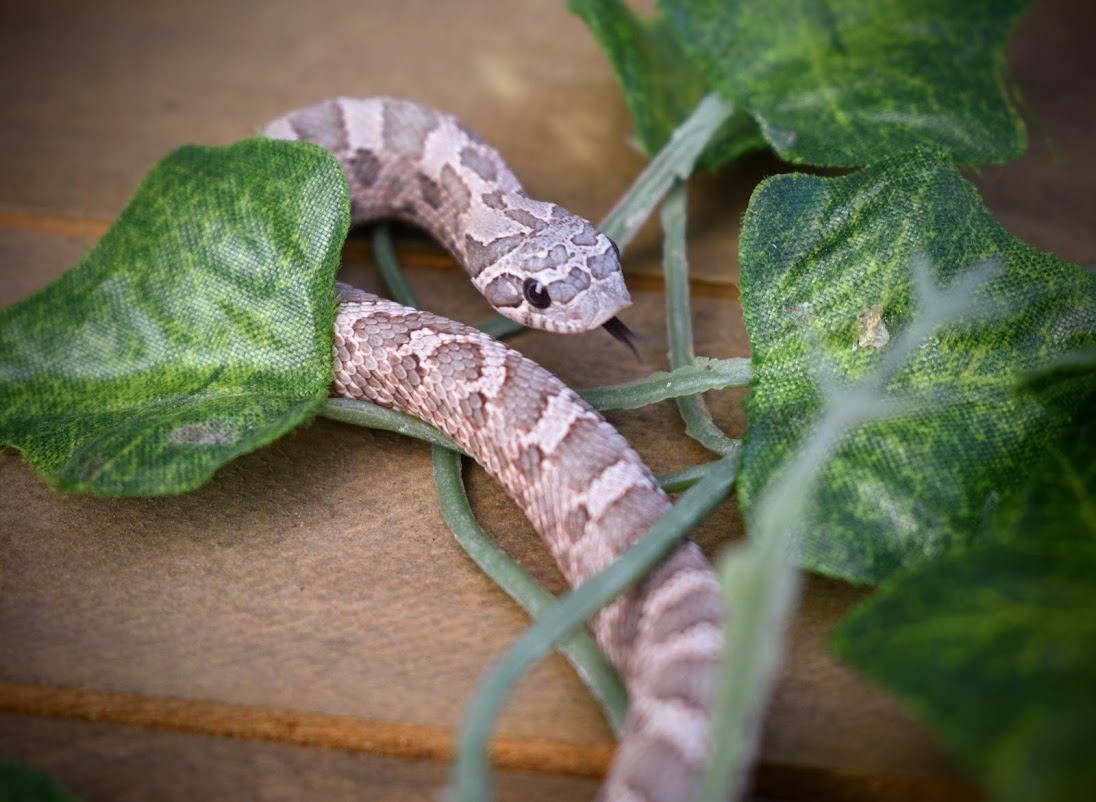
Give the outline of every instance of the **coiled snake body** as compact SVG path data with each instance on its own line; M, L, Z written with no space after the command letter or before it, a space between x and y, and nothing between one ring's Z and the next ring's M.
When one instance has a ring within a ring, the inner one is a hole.
M341 285L342 298L334 329L335 394L399 409L434 424L462 445L524 510L573 586L606 567L669 508L669 502L648 468L615 429L555 376L510 348L470 327ZM498 153L450 116L408 101L385 98L338 98L289 113L265 126L268 137L313 141L334 153L347 172L354 222L395 216L424 226L462 262L478 289L500 312L527 325L559 332L578 332L614 322L617 311L630 304L614 246L587 221L553 204L530 200ZM714 575L695 544L683 543L641 584L602 610L591 623L596 640L623 678L630 695L628 719L601 800L687 800L708 754L715 668L722 646L722 607Z

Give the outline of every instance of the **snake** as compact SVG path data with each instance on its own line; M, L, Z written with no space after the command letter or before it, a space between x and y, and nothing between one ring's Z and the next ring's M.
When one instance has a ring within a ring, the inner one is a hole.
M617 430L560 379L516 350L474 328L427 311L407 307L343 284L336 284L340 299L334 326L332 395L393 408L431 423L462 446L522 509L573 587L609 566L672 506L646 464ZM268 138L313 142L331 152L342 166L349 185L352 224L393 218L420 226L455 256L488 302L504 316L531 327L558 333L577 333L603 326L622 339L627 330L615 315L630 304L616 246L588 221L553 203L531 199L498 152L451 115L413 101L387 97L337 97L284 114L264 126ZM697 546L686 539L645 578L601 610L589 623L596 642L621 676L629 697L628 712L614 756L598 796L604 802L668 802L689 799L709 758L716 676L723 648L724 606L715 574Z

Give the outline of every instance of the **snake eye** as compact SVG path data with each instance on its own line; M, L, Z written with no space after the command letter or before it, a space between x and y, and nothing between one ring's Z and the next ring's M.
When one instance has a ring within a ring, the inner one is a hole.
M551 305L551 298L547 290L541 282L533 278L527 278L524 283L523 288L523 293L526 300L534 307L540 309L545 309Z
M621 256L619 248L613 239L609 239L609 241L617 258L618 261L620 261Z

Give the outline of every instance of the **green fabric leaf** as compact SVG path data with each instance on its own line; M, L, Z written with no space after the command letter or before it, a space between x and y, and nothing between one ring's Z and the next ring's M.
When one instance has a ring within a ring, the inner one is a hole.
M1096 541L1096 348L1068 353L1047 367L1024 378L1023 390L1034 396L1045 406L1062 410L1070 398L1081 397L1087 400L1082 406L1073 405L1070 422L1041 469L1036 470L1018 500L1004 509L997 517L996 539L1043 537L1048 533L1064 543L1070 535L1079 535L1084 542Z
M0 312L0 443L15 446L53 487L112 496L179 493L202 484L223 463L272 441L314 415L325 400L331 373L331 331L335 308L333 281L349 220L347 189L341 170L331 155L311 145L255 139L224 148L183 147L155 166L113 226L79 264L38 293Z
M78 802L77 798L68 792L63 786L50 776L36 767L16 762L0 756L0 802Z
M946 0L860 0L838 3L821 0L661 0L660 5L684 48L693 55L716 87L755 117L765 138L784 158L795 162L833 166L862 165L890 154L925 145L950 152L955 160L965 163L999 162L1019 155L1027 145L1024 124L1010 102L1005 60L1005 42L1032 0L975 0L959 3Z
M824 381L851 383L870 375L887 351L886 336L896 337L920 315L933 313L919 308L910 267L921 254L928 259L935 284L945 289L987 259L996 262L997 277L970 298L971 319L936 332L881 390L881 403L907 405L906 413L861 426L835 449L805 514L798 540L801 562L811 569L857 581L878 582L900 568L965 546L978 537L985 510L1020 486L1079 399L1078 391L1064 392L1053 408L1015 389L1022 375L1069 352L1096 346L1096 277L1012 238L986 211L976 193L944 156L921 151L893 158L840 179L788 174L763 181L750 202L740 239L743 312L752 348L754 383L738 490L746 511L771 474L810 431L825 402ZM994 319L973 319L989 311Z
M1096 393L1096 347L1067 353L1023 378L1022 387L1035 395L1044 406L1059 411L1065 415L1071 414L1074 399Z
M711 90L710 83L695 63L685 53L661 16L641 21L621 0L569 0L569 10L582 18L603 49L616 75L635 124L637 141L650 158L667 143L675 128L689 116L700 101ZM713 169L745 152L766 147L766 142L750 114L737 110L723 126L698 161L698 167Z
M1014 508L1007 511L993 541L907 572L886 585L840 623L832 635L832 646L841 658L906 701L982 777L997 802L1067 802L1096 798L1096 553L1096 404L1090 402L1079 414Z

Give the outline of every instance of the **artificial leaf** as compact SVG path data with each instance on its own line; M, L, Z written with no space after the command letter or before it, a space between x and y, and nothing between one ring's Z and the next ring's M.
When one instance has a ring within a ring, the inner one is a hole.
M969 299L970 319L936 332L880 390L883 403L905 405L906 414L863 425L839 443L825 467L797 534L800 560L808 568L856 581L877 582L903 567L966 546L977 538L985 511L1021 485L1079 399L1079 392L1065 392L1054 409L1015 389L1021 375L1064 354L1096 345L1096 277L1010 237L983 207L974 189L943 155L920 151L887 160L843 178L785 175L763 181L751 200L740 239L743 312L752 350L754 379L738 489L749 520L749 505L774 471L811 430L825 403L825 381L853 384L871 375L893 339L919 316L933 313L918 306L911 266L922 254L931 265L932 280L945 290L980 263L993 262L997 277Z
M651 157L666 144L674 131L691 113L711 87L698 67L685 53L662 19L641 20L620 0L569 0L569 10L582 18L600 44L615 72L636 127L636 136L645 153ZM766 143L752 117L737 109L716 135L698 161L700 167L712 169L747 151L766 147Z
M788 627L797 607L800 590L800 574L788 560L785 534L775 528L753 541L739 541L730 545L720 558L718 568L727 613L724 657L720 665L716 715L711 738L713 758L704 775L700 800L742 799L741 789L746 785L761 736L766 708L784 662Z
M77 798L70 793L54 779L34 766L16 762L6 758L0 758L0 802L77 802Z
M683 47L702 65L714 86L756 118L764 137L784 158L795 162L833 166L862 165L891 154L921 146L950 151L953 159L965 163L999 162L1019 155L1027 144L1023 123L1010 101L1004 49L1011 32L1033 0L974 0L957 4L943 0L859 0L839 4L822 0L661 0L660 5Z
M1070 406L1071 422L1067 424L1056 448L1052 450L1043 467L1034 472L1022 495L997 516L997 540L1013 537L1043 537L1043 533L1053 532L1055 538L1063 542L1073 533L1086 540L1096 541L1096 348L1069 353L1023 378L1022 391L1033 396L1045 407L1056 410ZM1078 397L1086 398L1084 406L1069 405L1069 401Z
M146 495L181 492L199 486L223 463L270 442L312 416L324 402L331 373L331 331L335 307L333 280L349 219L347 186L336 160L316 146L256 139L223 148L185 147L168 156L151 171L114 225L77 265L46 288L0 312L0 443L14 445L49 483L63 490L110 495Z
M1024 389L1034 394L1044 406L1069 414L1072 407L1071 399L1096 393L1096 347L1066 353L1024 377L1022 383Z
M1012 508L1005 511L992 541L911 570L889 582L839 624L831 642L838 655L878 683L892 690L935 729L983 779L997 802L1071 802L1096 796L1096 636L1096 404L1090 402L1078 415Z

